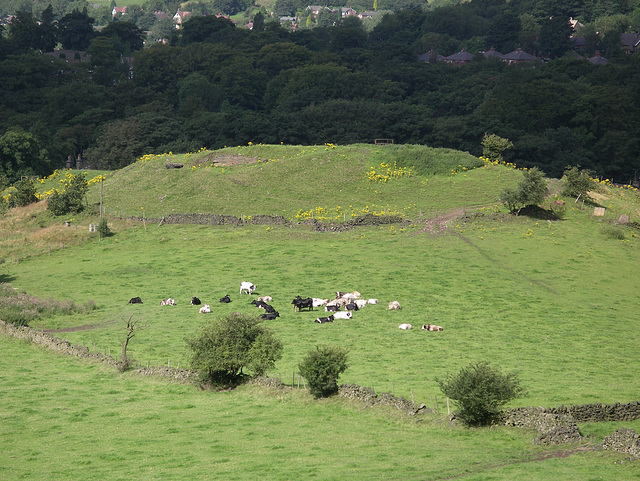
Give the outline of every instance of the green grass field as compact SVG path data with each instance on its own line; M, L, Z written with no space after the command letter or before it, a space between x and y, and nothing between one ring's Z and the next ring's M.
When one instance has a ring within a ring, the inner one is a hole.
M270 479L316 478L323 479L638 479L635 464L613 464L625 457L607 452L577 452L565 458L556 453L577 449L532 446L533 432L499 428L471 430L448 424L444 400L435 380L477 361L489 361L518 373L528 393L510 406L632 402L639 392L637 268L640 258L636 229L618 226L624 238L614 238L604 227L621 212L636 220L640 214L636 192L602 187L596 203L608 209L604 219L591 216L594 204L578 205L570 198L562 221L509 216L498 206L500 189L517 183L519 171L501 166L474 168L478 160L461 153L397 146L390 150L361 145L348 147L250 146L182 156L152 156L110 176L104 183L104 205L115 235L99 241L85 230L96 214L77 215L70 229L50 220L38 206L12 210L0 224L3 253L0 280L33 295L83 303L93 298L99 307L90 313L35 321L31 327L72 331L55 334L74 343L119 354L124 319L133 315L149 324L133 340L128 354L143 364L187 365L184 338L195 334L208 317L235 311L258 315L248 296L238 294L240 281L253 281L261 295L270 294L282 317L268 323L285 343L284 356L272 374L290 385L303 355L319 342L348 347L351 364L339 381L369 386L432 406L437 396L440 410L417 423L396 413L368 409L337 399L316 402L299 390L281 393L250 385L222 394L114 373L100 366L58 356L11 339L1 339L4 387L0 449L8 454L0 464L2 479L39 478L34 473L54 472L60 479L106 479L252 479L258 476ZM170 213L279 214L294 222L311 216L325 222L345 220L368 211L406 216L407 224L362 227L344 232L315 232L308 226L217 226L173 225L127 220L130 216L160 217ZM353 289L381 302L355 313L352 319L321 326L312 322L322 311L294 313L290 302L296 295L322 297ZM447 231L421 232L428 218L456 209L469 215L455 217ZM622 425L638 429L638 422L580 426L596 443ZM382 175L393 162L412 173L380 183L367 180L372 167ZM212 314L202 315L188 302L194 295L211 305ZM56 449L73 457L68 466L52 460ZM444 326L441 333L420 331L424 322ZM164 169L166 158L186 163L183 169ZM100 185L92 186L88 203L97 205ZM237 155L261 161L230 165ZM390 300L400 301L402 311L387 311ZM177 306L159 306L167 296L177 300ZM217 301L227 293L234 301L227 306ZM413 331L399 331L398 324L413 323ZM126 304L134 296L142 297L144 305Z

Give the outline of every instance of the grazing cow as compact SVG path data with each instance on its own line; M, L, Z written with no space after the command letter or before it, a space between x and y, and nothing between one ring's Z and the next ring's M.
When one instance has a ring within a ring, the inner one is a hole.
M444 329L440 326L436 325L424 324L421 329L423 330L432 331L441 331Z
M175 304L175 300L171 298L169 298L161 301L161 306L170 305L174 306Z
M367 305L368 301L364 299L356 299L352 302L354 303L359 307L357 308L361 309L365 307Z
M201 300L198 298L194 296L191 301L191 305L201 305Z
M327 304L329 301L329 299L312 298L313 306L314 307L320 307Z
M334 315L333 315L326 317L322 317L316 318L314 322L322 324L323 323L333 322L334 320Z
M248 294L252 294L256 289L255 285L252 283L243 281L242 283L241 281L240 292L241 295L244 292Z
M267 296L262 296L257 298L258 301L268 302L272 302L273 300L271 296L265 295Z
M334 319L351 319L352 317L352 312L350 311L346 311L341 312L337 312L333 314Z
M221 298L220 298L219 302L222 303L230 303L231 301L230 296L228 294Z
M294 306L294 311L298 310L299 311L304 308L309 310L313 310L313 302L312 298L308 297L306 299L302 299L299 295L291 302Z
M345 308L346 309L350 311L353 310L359 310L357 304L353 303L349 303L344 306Z
M262 314L258 317L261 319L268 320L275 320L278 316L279 318L279 313L276 311L272 312L274 313L268 313Z
M407 323L404 323L399 325L399 329L404 330L408 330L412 329L412 325Z
M367 303L370 304L378 304L378 299L368 299Z
M337 312L340 310L340 306L338 305L326 305L324 309L325 309L326 312Z
M388 309L391 310L401 310L401 307L398 301L393 301L389 303L389 305Z
M133 304L141 304L143 303L140 297L134 297L129 300L128 303Z
M211 313L210 306L206 304L202 306L199 311L201 313Z

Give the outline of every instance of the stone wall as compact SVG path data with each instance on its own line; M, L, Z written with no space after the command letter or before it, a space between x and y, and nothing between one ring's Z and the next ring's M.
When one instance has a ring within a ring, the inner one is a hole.
M640 454L640 437L635 430L625 428L621 428L609 436L605 437L603 444L604 449L612 450L638 457Z
M370 406L377 405L384 405L393 407L406 412L411 416L422 413L433 412L431 409L427 409L425 404L416 405L402 397L397 397L388 393L376 394L372 388L359 386L354 384L344 384L339 386L339 396L348 399L356 400L364 403Z
M116 368L121 369L123 365L122 361L117 360L108 355L100 353L91 353L88 347L73 345L68 341L55 337L50 334L24 326L17 327L14 325L0 320L0 334L11 336L15 338L26 340L63 354L89 359L95 360ZM133 370L136 374L143 375L155 375L170 378L175 381L187 383L197 381L197 372L182 369L178 369L166 367L140 367Z
M539 434L533 441L537 444L562 444L580 441L582 437L577 426L575 418L569 414L548 412L543 408L538 408L528 407L509 410L504 414L504 425L522 428L528 428L537 430Z

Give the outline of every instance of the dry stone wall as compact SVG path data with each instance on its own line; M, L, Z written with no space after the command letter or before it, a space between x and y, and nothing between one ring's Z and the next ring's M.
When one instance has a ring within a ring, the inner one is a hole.
M636 457L640 456L640 437L635 430L625 428L621 428L609 436L605 437L603 444L603 449L612 450L630 455Z
M372 388L359 386L354 384L344 384L339 386L339 396L349 399L360 401L370 406L377 405L383 405L390 406L403 411L407 412L408 415L413 416L420 413L433 412L431 409L427 409L425 404L416 405L402 397L397 397L388 393L376 394Z
M98 361L113 367L122 368L122 361L117 360L110 356L102 353L92 353L89 348L84 346L72 345L69 341L55 337L53 335L24 326L17 327L13 324L0 320L0 334L2 334L29 341L65 355L69 355ZM179 369L167 367L140 367L132 371L140 375L153 375L166 377L178 382L194 382L198 377L196 372L183 369Z

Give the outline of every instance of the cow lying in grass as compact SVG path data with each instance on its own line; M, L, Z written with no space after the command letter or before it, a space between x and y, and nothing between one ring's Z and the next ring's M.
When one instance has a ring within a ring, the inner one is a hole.
M404 323L399 325L399 329L404 330L410 330L412 329L412 325L407 323Z
M433 331L442 331L443 329L441 326L435 325L426 324L421 327L422 330Z
M201 313L211 313L210 306L205 304L205 305L202 306L199 311Z
M160 305L162 306L169 305L174 306L175 304L175 300L171 298L166 299L162 300Z
M333 315L326 317L322 317L316 318L314 322L322 324L323 323L333 322L334 320L334 315Z

